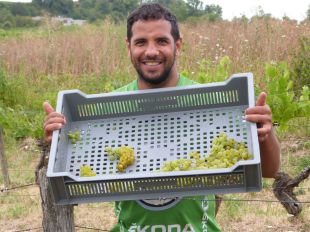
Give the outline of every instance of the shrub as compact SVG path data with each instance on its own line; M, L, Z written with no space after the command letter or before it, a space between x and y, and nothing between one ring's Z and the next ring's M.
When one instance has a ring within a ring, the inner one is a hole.
M298 92L300 92L303 86L310 86L310 38L304 37L300 39L300 48L298 51L295 55L292 64L293 62L293 72L292 70L294 85L294 90Z

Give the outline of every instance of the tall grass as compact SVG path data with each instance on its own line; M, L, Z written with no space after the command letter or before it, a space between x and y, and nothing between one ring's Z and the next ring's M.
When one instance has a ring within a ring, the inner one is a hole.
M39 137L42 132L41 122L43 117L42 102L48 99L55 107L56 95L59 90L70 89L79 89L87 93L108 92L134 79L136 75L126 51L125 38L126 32L125 23L118 25L105 21L97 25L87 25L79 27L63 27L46 22L45 26L35 31L30 31L19 32L18 36L1 37L0 42L0 69L0 95L0 123L5 124L12 136L16 138L22 138L28 135ZM289 64L294 58L299 47L299 42L303 37L310 38L310 24L305 23L301 24L289 20L257 19L249 22L235 21L225 21L213 23L203 21L192 23L180 24L184 44L181 55L178 59L178 67L180 71L190 78L202 83L209 82L222 81L233 73L242 72L253 72L257 86L263 87L266 81L265 68L266 63L284 61Z
M34 81L42 75L72 75L76 76L91 75L112 77L121 75L133 79L135 75L127 55L125 43L125 25L116 25L106 21L96 26L88 25L64 31L61 27L54 27L49 25L41 29L41 33L26 34L17 38L4 39L0 41L1 58L8 73L13 74L22 73ZM205 65L206 72L224 56L229 56L232 61L232 72L240 72L251 71L258 76L263 76L265 63L271 61L291 61L294 51L298 46L298 40L302 37L310 37L310 24L305 23L301 24L289 20L257 19L247 23L239 21L230 22L226 21L213 23L206 22L181 24L181 32L184 42L183 53L178 62L180 70L186 70L193 78L199 69L199 63L203 60L209 61L209 65Z

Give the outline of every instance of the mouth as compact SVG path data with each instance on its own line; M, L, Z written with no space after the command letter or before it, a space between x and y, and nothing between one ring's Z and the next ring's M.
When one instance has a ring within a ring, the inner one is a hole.
M156 66L162 64L162 62L160 61L142 61L143 64L149 66Z

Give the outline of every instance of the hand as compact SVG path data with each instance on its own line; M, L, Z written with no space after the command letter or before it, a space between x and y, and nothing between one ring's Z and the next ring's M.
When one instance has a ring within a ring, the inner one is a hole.
M270 109L268 105L266 105L266 99L267 95L265 92L261 92L258 97L255 107L248 108L245 112L245 120L255 123L257 123L258 131L257 129L258 134L258 138L260 142L264 141L268 138L271 133L272 129L272 114Z
M55 112L53 108L48 102L44 102L43 104L43 108L47 116L45 117L44 122L43 128L44 130L44 139L47 143L51 143L52 138L52 134L54 130L57 130L61 128L66 122L65 118L62 114Z

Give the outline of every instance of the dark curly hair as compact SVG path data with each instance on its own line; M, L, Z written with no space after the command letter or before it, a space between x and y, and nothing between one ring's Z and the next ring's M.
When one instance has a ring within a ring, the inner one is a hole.
M132 36L132 27L134 23L140 20L145 20L143 21L152 20L158 20L163 19L169 21L171 25L171 34L174 39L174 41L176 41L181 38L180 37L179 29L176 17L167 9L158 3L147 3L141 5L128 16L127 21L127 38L129 42Z

